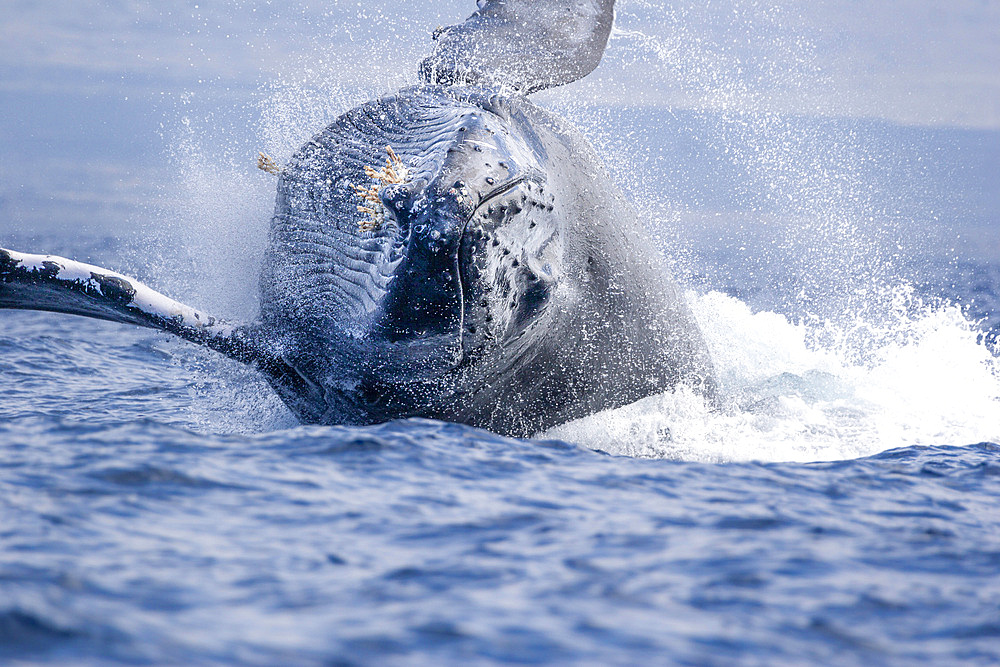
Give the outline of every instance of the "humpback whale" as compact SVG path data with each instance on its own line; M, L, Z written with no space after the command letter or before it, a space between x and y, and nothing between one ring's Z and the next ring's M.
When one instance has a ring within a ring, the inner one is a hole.
M714 390L712 364L691 313L632 208L583 136L558 116L528 101L529 94L580 79L599 65L611 31L615 0L478 0L478 10L462 23L435 31L433 53L419 64L420 83L350 110L316 135L281 166L261 155L260 167L278 174L276 202L260 279L260 316L254 323L226 323L167 297L122 274L63 258L0 249L0 307L69 313L163 330L257 368L301 422L362 425L415 416L461 422L511 436L530 436L548 427L686 384L710 397Z

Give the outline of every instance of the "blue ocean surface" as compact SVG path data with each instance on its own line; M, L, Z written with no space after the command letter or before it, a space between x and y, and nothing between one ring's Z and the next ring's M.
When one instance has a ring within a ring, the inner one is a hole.
M957 441L946 435L865 457L816 463L704 462L615 456L563 440L511 440L456 424L413 419L368 428L287 426L243 434L217 430L226 420L191 403L228 395L241 400L214 404L213 411L252 412L267 388L235 367L150 334L96 322L31 313L5 313L0 358L5 386L0 425L0 662L7 664L718 664L995 664L1000 657L1000 445ZM751 459L766 451L732 426L716 430ZM784 396L819 404L816 379L805 374ZM741 419L791 420L773 406L746 408ZM845 430L842 447L854 445Z
M797 14L737 1L697 9L621 0L606 63L586 81L535 98L585 132L640 215L638 221L663 249L665 268L678 277L712 354L721 392L716 405L680 388L515 441L458 424L412 419L370 427L300 425L256 373L213 353L150 331L66 315L0 310L0 664L397 665L533 664L824 665L1000 664L1000 122L992 116L995 7L962 1L953 12L864 9L833 2ZM0 10L9 29L0 41L0 247L67 256L136 276L170 296L228 319L252 319L257 309L257 281L275 183L252 166L259 149L281 160L339 112L414 80L426 27L455 21L473 10L465 0L358 6L162 3L161 9L84 0L55 13L21 2ZM955 69L980 72L976 89L961 88ZM913 34L933 34L924 49L911 44ZM926 51L934 62L908 62Z

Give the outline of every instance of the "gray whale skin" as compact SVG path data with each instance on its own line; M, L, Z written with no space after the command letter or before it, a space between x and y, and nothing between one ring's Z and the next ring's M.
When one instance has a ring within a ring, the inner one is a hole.
M686 384L710 397L714 386L711 363L695 321L637 217L584 138L561 119L528 101L529 93L577 80L594 69L602 57L612 25L614 0L486 0L466 22L436 32L434 52L420 64L421 84L350 110L304 145L280 170L275 210L260 283L260 319L248 324L227 324L167 297L124 275L64 258L0 250L0 307L71 313L160 329L214 349L261 371L288 407L304 422L361 425L414 416L461 422L512 436L529 436L554 425ZM386 162L395 178L374 172Z

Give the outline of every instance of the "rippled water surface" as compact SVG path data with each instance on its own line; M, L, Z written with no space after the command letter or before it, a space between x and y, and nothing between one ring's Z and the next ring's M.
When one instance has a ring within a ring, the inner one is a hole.
M986 665L999 659L996 611L1000 598L1000 521L995 510L1000 491L997 445L912 447L853 461L804 465L758 463L717 465L615 458L557 441L510 441L458 426L416 420L367 429L301 427L257 436L204 435L142 419L21 416L0 427L3 455L0 653L7 660L242 663L416 663L501 661L634 663L660 657L676 663L711 664L813 661L840 664L965 660Z
M809 413L780 407L795 400L836 415L827 380L807 372L780 389L768 384L773 401L725 409L703 441L675 450L661 431L652 451L642 429L650 418L681 431L706 417L671 411L668 401L616 417L636 440L605 430L605 451L631 447L645 457L664 450L689 461L619 457L561 440L510 440L458 425L416 419L368 428L295 426L255 376L212 355L143 331L69 317L6 312L0 343L0 367L5 385L0 421L0 657L5 662L272 664L608 663L767 664L811 662L830 664L994 663L1000 659L1000 514L1000 445L959 441L927 430L922 443L863 457L822 463L738 462L730 459L768 458L768 433L790 452L831 452L830 438L809 434ZM847 429L835 437L845 453L862 446ZM887 408L869 407L871 420L899 418ZM860 406L841 405L857 421Z

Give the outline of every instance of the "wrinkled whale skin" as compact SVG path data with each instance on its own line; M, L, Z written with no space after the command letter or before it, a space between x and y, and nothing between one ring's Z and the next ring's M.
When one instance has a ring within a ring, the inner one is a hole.
M310 422L369 424L414 415L457 421L512 435L528 435L573 418L625 404L684 382L711 392L711 365L695 323L677 288L664 271L664 259L642 235L639 219L584 138L560 119L522 97L479 88L424 86L406 89L348 112L302 148L286 167L279 184L269 252L262 277L262 324L291 352L283 358L312 383L325 388L324 403L299 416ZM345 211L355 204L350 185L363 181L363 165L376 163L387 144L409 164L413 186L388 195L386 209L409 211L415 202L448 199L459 182L472 200L450 226L402 214L365 239ZM407 270L435 230L439 232L437 261ZM490 193L517 180L515 187L487 199Z

